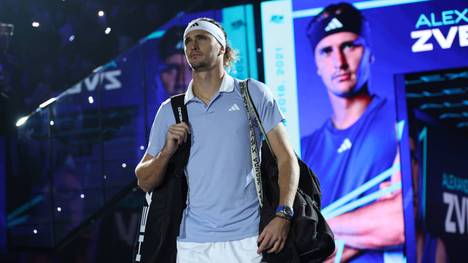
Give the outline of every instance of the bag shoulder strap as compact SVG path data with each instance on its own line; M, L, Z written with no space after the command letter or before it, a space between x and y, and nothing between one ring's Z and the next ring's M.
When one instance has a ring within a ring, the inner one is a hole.
M252 112L252 106L248 104L249 99L247 97L248 89L247 84L247 80L240 82L240 86L241 94L243 98L244 105L246 109L248 120L249 131L250 141L250 152L252 164L253 171L252 175L254 180L260 207L263 207L264 192L263 192L261 172L260 156L260 152L258 148L256 132L253 126L253 118L256 118Z
M261 119L250 94L250 92L248 86L248 82L249 78L240 82L241 93L243 97L244 101L247 106L248 111L254 119L260 129L261 132L273 157L276 159L276 157L272 149L271 144L267 136L267 134L261 121Z
M185 103L185 94L183 93L181 94L175 95L171 97L171 104L176 123L185 122L188 124L189 122L187 110Z
M187 141L181 145L179 147L175 154L171 158L170 162L174 164L175 168L175 176L181 176L188 162L189 157L190 153L191 143L191 138L192 137L188 136ZM185 123L189 124L188 114L184 99L186 94L181 94L175 95L171 97L171 104L174 117L177 123L185 122Z
M261 122L261 120L251 97L248 87L248 82L247 84L248 79L240 82L241 92L243 96L249 111L254 116L257 123L261 131L264 136L269 149L272 156L276 159L276 156L275 156L265 130ZM320 194L321 196L320 184L317 177L313 171L296 155L297 158L301 167L300 169L302 178L302 171L307 171L303 174L307 174L307 178L311 180L312 184L313 192L318 194L317 198L319 206L321 202ZM304 181L300 178L299 186L304 185ZM306 189L311 189L310 187Z

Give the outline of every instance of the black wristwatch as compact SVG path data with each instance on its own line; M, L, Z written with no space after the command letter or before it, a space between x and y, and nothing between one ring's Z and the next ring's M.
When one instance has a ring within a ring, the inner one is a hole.
M280 205L276 208L276 216L278 216L289 220L293 220L292 219L294 215L294 212L292 208L288 206Z

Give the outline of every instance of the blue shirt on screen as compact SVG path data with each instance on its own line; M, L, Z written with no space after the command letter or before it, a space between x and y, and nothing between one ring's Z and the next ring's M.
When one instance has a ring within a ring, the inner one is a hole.
M248 117L240 91L239 81L225 74L219 91L207 106L193 94L192 84L189 85L185 98L191 129L191 146L189 159L186 169L188 192L187 208L185 209L178 240L184 242L212 242L238 240L258 235L259 219L259 205L252 173L250 151ZM277 125L284 119L272 94L264 84L254 80L249 80L249 90L267 132ZM157 113L151 130L147 153L155 157L164 145L168 128L175 122L169 99L162 104Z
M386 100L374 95L372 100L359 120L347 129L339 129L335 128L330 118L322 126L311 135L303 138L301 142L302 152L302 158L319 177L322 193L322 207L326 207L338 199L349 193L392 166L397 152L397 141L395 129L395 120ZM383 256L382 251L374 250L363 251L363 254L351 262L383 262ZM378 184L351 201L379 190Z

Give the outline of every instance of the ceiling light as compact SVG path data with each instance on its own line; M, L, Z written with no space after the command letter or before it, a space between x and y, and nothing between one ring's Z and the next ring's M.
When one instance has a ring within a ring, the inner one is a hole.
M29 117L30 116L26 116L19 118L16 123L16 126L19 127L25 124Z

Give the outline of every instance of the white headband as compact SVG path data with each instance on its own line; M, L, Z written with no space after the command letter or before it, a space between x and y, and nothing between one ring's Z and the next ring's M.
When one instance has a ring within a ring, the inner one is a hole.
M223 32L219 27L212 23L207 21L201 20L200 20L189 23L184 32L184 40L189 32L196 30L202 30L207 32L211 34L225 49L226 45L226 40Z

